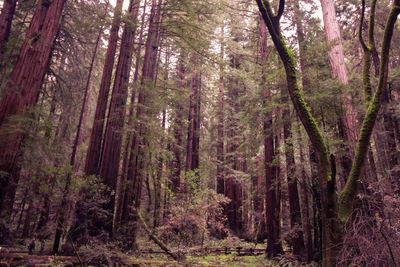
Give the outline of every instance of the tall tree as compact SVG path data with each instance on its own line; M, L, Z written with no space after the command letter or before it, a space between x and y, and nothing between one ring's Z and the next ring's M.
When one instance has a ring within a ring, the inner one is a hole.
M118 34L121 19L123 0L117 0L114 12L114 15L108 41L108 46L106 56L104 63L102 78L99 91L98 96L94 120L91 132L90 140L86 158L85 169L85 173L89 175L95 174L95 175L99 174L99 166L101 154L101 150L105 120L105 116L107 107L109 92L114 64L116 48L117 48Z
M26 37L19 54L18 59L10 76L10 80L7 84L0 103L0 130L5 131L8 122L9 124L12 115L24 115L27 109L32 106L37 102L38 97L48 63L51 50L58 28L65 0L56 0L51 2L44 0L40 0L37 5L36 9L28 30ZM10 217L18 177L12 177L11 173L15 166L17 153L20 148L23 137L23 132L10 135L4 134L0 137L0 170L4 178L0 188L0 205L3 216Z
M225 155L224 154L224 66L223 62L224 58L224 24L221 28L220 54L219 75L219 82L218 87L219 91L218 96L217 127L217 188L216 192L223 195L225 191L224 170Z
M320 0L322 9L324 25L324 29L328 45L330 48L329 53L329 59L333 78L337 78L343 85L348 85L349 81L345 64L342 40L339 23L336 18L336 12L334 2L333 0ZM352 100L351 94L346 92L344 87L341 94L339 102L343 108L343 110L339 116L339 120L338 124L340 137L347 141L347 145L344 146L348 148L350 153L341 158L344 173L342 178L346 179L351 167L351 159L354 155L354 145L357 140L357 133L358 129L356 121L356 112Z
M272 115L272 111L269 111L264 114L263 130L264 144L264 160L266 195L265 199L266 211L266 222L268 243L266 251L269 258L272 258L283 251L280 241L279 232L279 216L276 212L276 207L280 205L276 198L276 183L275 179L277 179L276 170L275 166L273 166L274 162L274 156L275 152L274 145L274 138L272 124L273 117ZM272 100L270 89L267 86L266 82L268 50L267 45L267 29L264 21L260 21L260 28L262 73L263 99L264 107Z
M161 28L157 27L161 21L161 11L162 0L152 0L151 9L149 19L148 33L145 48L145 53L142 71L141 83L139 89L138 102L136 113L135 135L132 142L128 170L128 176L132 181L132 183L130 191L132 195L130 196L132 201L126 202L128 203L127 210L132 210L131 215L129 216L134 224L131 235L132 241L132 245L136 247L136 237L139 218L137 213L141 203L141 194L143 182L145 178L146 164L146 150L149 140L146 139L149 133L148 123L146 123L149 118L150 107L152 102L150 91L154 86L153 80L154 78L160 39L159 36Z
M284 42L279 23L279 21L283 14L285 1L281 0L275 16L270 2L265 0L256 0L256 1L266 23L275 46L284 65L286 73L288 91L297 114L306 130L317 156L322 208L322 217L323 227L322 231L323 241L323 265L328 266L335 266L338 254L342 245L343 224L348 220L353 209L353 202L356 196L362 169L368 150L370 137L381 105L381 96L386 91L389 56L389 52L395 23L400 12L400 1L396 0L392 3L391 10L386 23L384 37L382 43L381 60L379 80L376 92L369 103L368 108L363 121L356 148L355 155L349 177L344 188L337 199L335 189L335 177L336 171L333 157L329 157L328 149L315 121L305 103L298 86L295 62L293 54Z
M131 70L132 57L133 51L133 44L136 28L136 23L139 5L139 1L135 0L131 0L128 9L128 17L125 23L122 37L119 57L116 71L114 84L107 119L107 123L105 132L99 173L105 184L112 190L116 190L117 179L120 163L122 139L122 132L125 122L126 101L128 94L128 87ZM111 211L114 209L114 195L110 195L111 198L107 208ZM110 227L108 230L112 231L110 223Z
M88 107L89 95L91 87L91 81L94 64L96 57L98 48L104 27L100 27L89 68L89 71L84 91L84 94L75 137L73 142L72 151L69 163L71 167L71 171L67 175L65 187L63 191L63 194L59 211L58 212L57 226L55 235L55 239L53 245L53 252L54 254L58 253L60 239L65 227L65 223L68 210L65 207L69 206L68 200L70 196L70 190L72 175L75 170L77 151L81 141L82 137L82 127L84 126L84 122Z

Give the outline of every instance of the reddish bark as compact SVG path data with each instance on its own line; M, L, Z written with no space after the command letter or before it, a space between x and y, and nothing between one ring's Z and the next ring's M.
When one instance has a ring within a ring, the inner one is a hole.
M171 178L170 178L172 185L172 191L175 193L179 192L181 180L180 174L181 176L182 160L182 140L183 132L182 134L183 124L183 101L184 101L182 93L178 93L177 102L175 106L176 112L173 128L174 140L172 147L174 158L172 164ZM185 65L186 56L184 52L181 52L177 69L177 75L179 78L179 90L184 90L185 86L186 63Z
M264 144L264 161L265 175L266 197L266 220L268 244L266 251L269 258L275 256L283 251L279 238L279 214L277 214L277 207L279 203L276 198L276 184L275 182L277 169L273 164L275 154L272 127L272 112L266 112L264 116L263 128ZM264 21L260 21L261 54L262 58L262 78L264 89L264 106L271 101L271 94L269 90L265 85L266 81L266 61L268 56L266 27Z
M220 63L219 78L219 84L218 105L217 118L218 122L217 129L217 193L224 194L225 192L224 177L225 179L224 170L224 163L225 159L224 152L224 76L223 72L224 72L222 63ZM224 57L224 26L222 26L221 31L221 41L220 60L222 61Z
M2 52L2 50L4 46L7 42L11 31L11 27L17 3L17 0L4 0L3 2L3 6L2 11L0 15L0 55Z
M306 173L304 164L303 163L300 167L301 169L301 188L303 196L303 203L302 215L304 224L303 227L305 235L305 239L304 239L306 247L307 257L308 262L312 260L313 252L313 247L311 229L311 218L309 210L310 205L309 201L308 178ZM300 162L304 163L305 161L304 153L300 128L298 128L298 139L300 158Z
M348 83L348 79L346 67L344 59L344 55L339 23L336 18L336 12L333 0L320 0L322 8L325 34L327 42L330 47L329 54L330 65L332 70L332 74L333 78L337 78L342 84L347 85ZM340 181L344 184L351 167L351 158L353 157L358 136L358 130L356 120L356 112L352 102L352 96L348 93L342 93L339 103L343 110L339 116L339 120L338 124L340 137L347 141L348 141L347 148L349 151L349 156L344 156L340 159L344 172L341 178L344 180Z
M139 2L135 0L131 0L129 5L130 21L125 23L123 34L121 41L121 45L113 89L107 120L106 130L104 136L104 141L100 166L100 176L106 185L110 187L111 190L115 190L120 161L120 156L122 140L122 132L124 125L126 103L132 58L133 48L133 42L136 28L134 25L137 17ZM111 211L114 206L114 200L112 197L109 208Z
M195 130L194 126L195 118L195 108L196 102L195 98L197 94L198 81L198 77L197 70L193 70L191 75L190 90L189 103L188 126L187 137L186 160L186 166L185 171L194 170L193 163L194 140L195 137L194 134ZM198 61L194 58L192 58L192 61L194 62ZM196 62L194 65L196 66Z
M10 117L14 115L23 115L28 107L34 105L37 101L40 90L48 63L51 49L58 29L61 15L66 0L55 0L51 2L42 0L38 3L24 42L20 51L18 59L10 76L10 80L7 84L0 103L0 130L5 129ZM10 136L4 135L0 137L0 171L11 173L15 165L17 153L21 144L23 137L23 133L15 133ZM3 214L9 217L12 206L11 202L4 203L5 198L14 198L16 181L14 177L9 177L3 180L0 189L0 206Z
M89 145L86 157L85 172L88 175L95 175L99 174L99 166L101 155L101 149L105 119L110 86L111 86L111 81L118 38L118 33L120 26L120 19L123 0L117 0L112 24L109 37L107 50L103 70L102 78L100 86L94 120L91 132Z
M118 203L115 208L116 208L115 215L113 218L113 229L115 229L116 224L120 222L122 218L124 212L124 207L126 207L127 181L128 180L127 173L129 162L130 148L132 140L132 132L128 130L126 138L127 139L124 150L124 154L122 170L122 179L118 180L119 184L116 192L116 196ZM134 86L137 84L140 66L140 62L142 46L143 35L145 23L147 0L145 0L141 19L141 26L139 36L138 49L137 47L136 56L135 69L133 81ZM129 128L133 127L134 123L134 112L136 92L135 86L132 91L131 95L128 122L128 126ZM126 213L123 218L127 218Z
M132 201L127 202L127 209L131 211L130 207L133 206L133 212L129 218L135 225L132 230L131 236L132 238L132 244L135 245L136 241L137 223L139 218L136 212L139 208L141 203L141 194L143 181L145 177L146 167L146 149L148 142L146 139L147 127L147 118L151 101L149 98L149 90L153 85L153 80L155 72L158 51L160 39L159 36L161 27L159 27L162 21L161 10L162 0L156 1L157 0L152 0L151 10L149 20L148 33L148 37L146 41L146 46L142 72L141 85L139 89L138 100L138 104L136 110L136 114L135 135L132 142L129 165L128 168L128 178L133 180L132 187Z
M295 163L293 147L292 138L290 116L290 112L287 106L282 112L282 116L284 123L283 131L286 147L285 153L286 157L286 168L288 183L288 195L289 199L290 219L290 223L292 234L292 238L291 242L292 250L293 255L303 257L305 250L303 235L300 206L299 195L297 187L297 180L295 167L296 167ZM288 104L288 98L284 94L283 101Z

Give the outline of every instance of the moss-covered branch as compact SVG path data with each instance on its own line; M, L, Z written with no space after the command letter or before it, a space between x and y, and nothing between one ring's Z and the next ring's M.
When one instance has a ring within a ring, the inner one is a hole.
M378 87L371 102L369 103L368 108L363 121L359 137L357 144L356 151L349 177L344 188L339 197L338 214L341 221L343 222L347 221L352 211L353 202L358 190L359 179L366 156L371 136L381 104L381 97L386 90L388 74L389 52L395 23L400 12L400 0L395 0L393 4L387 20L382 47L379 78Z
M272 39L285 68L287 81L288 91L297 114L305 128L313 146L317 152L319 161L324 169L324 177L329 180L330 178L329 156L327 148L317 124L304 100L297 82L296 65L293 53L286 44L280 30L278 21L274 21L274 17L271 5L269 1L261 0L256 0L263 18L269 30Z
M370 103L372 96L372 91L370 71L371 64L372 58L372 53L375 49L374 34L375 18L376 0L371 0L370 5L371 6L369 23L368 30L368 45L366 45L362 35L362 30L364 22L365 10L365 0L362 0L362 8L358 34L359 40L364 52L363 59L362 73L363 77L363 85L365 101L365 106L366 104L367 108Z

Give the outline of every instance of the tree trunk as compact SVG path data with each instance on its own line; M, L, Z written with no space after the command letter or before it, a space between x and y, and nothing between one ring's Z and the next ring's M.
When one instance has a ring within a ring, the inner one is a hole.
M266 250L268 258L272 258L283 251L279 238L279 221L278 214L276 214L276 206L279 204L276 199L275 187L276 183L275 181L276 177L276 169L273 165L274 157L274 137L272 127L272 112L270 111L264 114L263 132L264 140L264 158L266 197L265 195L266 203L266 217L267 235L268 241ZM266 73L268 53L267 46L267 37L266 26L264 22L260 20L261 57L262 59L262 81L264 98L263 101L265 107L271 100L271 92L266 86Z
M267 237L266 227L265 220L264 199L265 193L263 189L265 185L263 182L263 168L261 160L261 156L257 156L256 161L256 174L253 179L253 192L254 196L253 200L254 218L254 228L255 234L254 238L255 242L259 243L263 243L263 242Z
M225 160L224 151L224 71L223 64L221 61L219 72L219 84L218 105L217 118L218 122L217 131L217 190L216 190L218 194L225 194L225 185L224 178L225 180L224 169L224 164ZM220 60L223 61L224 55L224 25L221 28L221 40Z
M17 0L4 0L3 2L3 6L2 11L0 15L0 55L2 55L5 44L8 42L9 34L10 36L12 22L14 15L17 3Z
M305 239L304 239L306 247L307 258L307 262L312 261L313 251L313 246L311 230L311 218L309 208L310 210L309 193L309 188L310 188L308 179L304 164L305 163L304 150L300 128L298 128L298 139L300 158L300 162L302 163L300 167L301 171L301 188L303 196L303 207L302 211L303 223L304 221L303 227L305 235Z
M196 99L198 87L198 74L196 69L192 70L190 86L189 105L188 124L187 137L186 160L186 166L185 171L194 170L193 159L193 154L195 149L194 144L195 140L195 131L196 109L197 103ZM197 60L194 55L191 61L194 62L194 66L198 65L197 64Z
M127 187L128 179L127 174L129 162L130 149L133 137L133 133L129 130L127 132L125 147L123 155L124 155L122 168L121 175L119 175L123 177L118 178L119 186L116 191L116 202L115 209L113 219L113 233L117 226L117 224L121 222L122 218L128 218L128 211L124 208L128 206L126 203L127 199ZM144 1L142 16L141 19L141 26L139 35L138 46L136 53L136 57L134 77L132 82L134 86L131 95L128 119L128 129L132 129L130 128L134 126L134 110L135 106L136 90L140 66L140 62L142 47L143 35L145 24L146 10L147 4L147 0Z
M186 71L186 55L184 51L182 51L179 58L177 69L177 75L179 78L179 90L175 107L176 112L173 127L174 141L172 145L172 148L174 156L172 163L171 180L172 185L171 186L172 192L177 193L179 192L181 184L182 152L182 140L183 132L182 134L183 124L183 104L184 106L183 92L185 89L185 85L186 81L185 77Z
M58 253L59 246L62 233L66 228L65 222L67 221L68 211L69 211L68 207L70 206L69 199L71 188L70 188L72 176L75 169L76 157L77 152L79 144L81 137L82 126L85 113L85 110L87 110L87 106L88 96L90 88L90 84L94 63L97 53L98 45L99 45L102 33L103 28L100 28L93 53L89 69L88 77L86 83L78 124L76 133L73 144L72 151L70 158L70 162L71 170L67 172L66 182L62 197L60 208L58 211L57 225L53 247L53 252L54 254Z
M153 78L154 78L157 56L160 39L159 39L161 19L161 8L162 0L159 0L158 5L156 0L152 0L148 30L148 37L146 43L146 47L140 87L138 97L138 103L136 111L136 118L137 122L135 126L135 135L132 144L129 164L128 169L128 177L133 180L132 191L132 202L127 202L132 208L133 212L129 219L134 223L131 234L133 247L136 248L136 238L138 222L139 218L137 213L139 210L141 202L141 193L146 167L146 149L148 142L146 139L146 134L148 131L147 124L149 108L151 101L149 98L149 88L153 88L154 84Z
M323 241L323 266L335 266L338 254L342 245L343 231L343 225L348 219L353 209L353 202L358 190L359 180L368 149L370 137L380 108L381 96L386 91L389 56L389 53L394 26L397 18L400 12L400 0L394 0L387 22L382 46L379 82L376 92L372 100L368 104L368 109L364 118L361 129L350 174L345 186L338 199L336 201L335 168L335 164L333 155L329 158L328 150L322 136L316 123L305 103L297 82L297 78L295 60L292 53L286 45L280 30L279 22L284 10L284 1L280 1L280 5L276 16L272 9L270 1L264 0L256 0L260 11L267 25L276 49L285 67L288 90L294 107L305 129L316 152L318 168L322 208L322 221L323 227L322 231Z
M336 18L336 12L333 0L320 0L322 8L324 25L324 29L328 46L330 46L329 57L333 78L337 78L343 85L348 85L348 79L346 67L344 59L344 55L339 23ZM356 111L352 103L352 96L348 93L342 93L339 101L340 107L344 107L339 116L338 128L343 130L338 132L340 136L348 144L343 146L348 148L349 154L344 156L340 159L343 170L343 183L345 183L351 167L351 159L354 155L354 145L357 141L357 134Z
M94 120L91 132L89 145L86 157L85 172L88 175L99 175L99 165L101 157L101 149L103 137L103 132L109 92L114 64L116 48L117 48L118 32L120 27L121 13L123 0L117 0L112 24L109 37L107 50L104 64L102 78L99 91L98 96Z
M283 124L284 122L283 130L286 147L285 151L286 159L286 169L288 184L289 209L290 211L290 225L292 233L292 238L291 242L292 250L293 255L302 258L305 253L305 249L303 237L303 233L302 226L300 205L299 196L297 185L296 168L294 156L292 134L291 130L290 111L288 106L283 110L282 114ZM282 91L283 97L283 102L288 103L287 97Z
M116 190L117 179L120 163L121 150L123 130L125 122L125 116L126 104L132 59L133 47L139 3L137 0L130 0L128 11L129 13L129 20L125 22L124 30L122 35L120 51L112 94L107 119L107 123L105 132L101 158L99 174L105 184L112 190ZM106 208L111 212L114 208L114 203L115 199L114 194L110 194L110 201L106 204ZM108 227L109 232L112 233L112 223Z
M0 103L0 130L5 129L10 121L10 117L14 115L23 115L28 107L33 106L37 101L40 90L48 63L51 50L59 25L61 14L66 0L55 0L51 2L45 0L41 0L37 5L36 9L20 52L18 59L10 76L10 80L7 84ZM15 133L10 136L6 134L0 137L0 171L11 174L16 162L16 157L23 138L23 133ZM16 182L12 176L8 175L3 181L0 187L0 206L2 211L2 215L9 218L13 203L5 202L6 198L12 198L15 193L15 186Z

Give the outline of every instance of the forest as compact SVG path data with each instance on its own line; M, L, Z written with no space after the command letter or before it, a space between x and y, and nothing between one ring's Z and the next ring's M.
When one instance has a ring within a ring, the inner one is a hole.
M0 266L356 266L400 266L400 24L395 22L400 13L400 0L88 0L0 0Z

